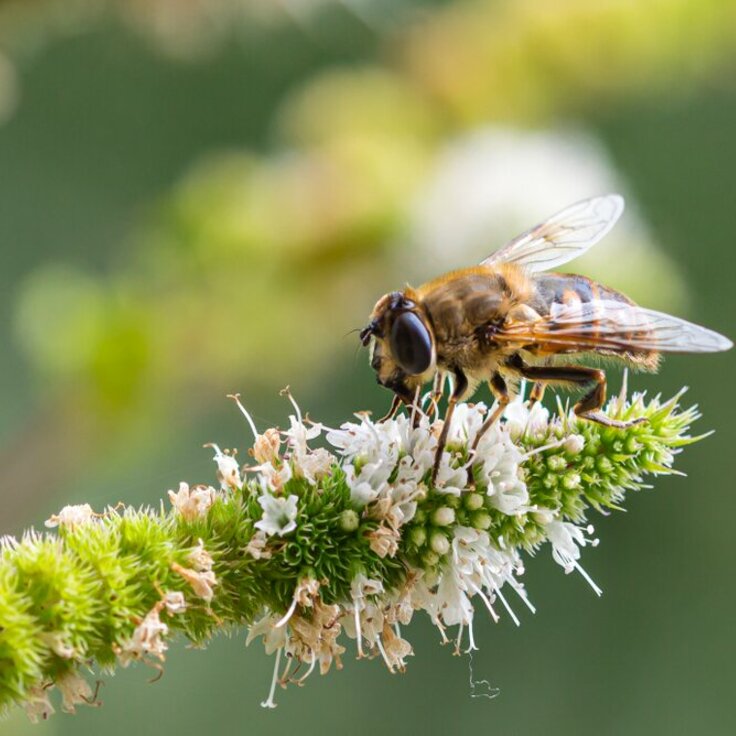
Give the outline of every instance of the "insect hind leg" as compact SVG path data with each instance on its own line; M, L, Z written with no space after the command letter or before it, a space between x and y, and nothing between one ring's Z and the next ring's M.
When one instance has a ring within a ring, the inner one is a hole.
M603 370L578 366L528 366L516 355L509 365L525 377L538 383L559 383L586 386L592 383L592 387L574 407L575 414L580 417L606 426L618 428L625 428L645 422L647 418L639 418L627 421L613 419L605 415L601 410L606 398L606 377Z
M578 402L574 405L574 412L578 416L605 426L619 428L625 428L637 425L647 421L646 417L641 417L626 421L613 419L604 414L601 410L606 398L606 380L604 372L596 369L595 383L592 389Z

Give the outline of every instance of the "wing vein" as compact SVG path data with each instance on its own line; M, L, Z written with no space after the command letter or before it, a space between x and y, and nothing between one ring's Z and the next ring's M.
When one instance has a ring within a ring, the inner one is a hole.
M624 206L623 198L615 194L610 194L576 203L522 234L485 259L482 264L514 263L521 266L532 272L543 271L563 264L587 251L607 234L621 215Z

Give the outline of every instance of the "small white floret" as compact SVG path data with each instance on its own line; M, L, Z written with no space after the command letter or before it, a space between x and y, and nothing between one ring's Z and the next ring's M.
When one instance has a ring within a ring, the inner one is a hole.
M131 662L146 656L151 656L163 660L165 652L168 648L165 639L169 630L168 626L160 620L159 607L154 607L144 618L135 629L130 639L123 643L120 647L118 654L121 665L125 667Z
M71 671L66 673L55 682L62 696L62 711L69 713L75 713L75 706L82 704L100 704L93 701L93 692L91 687L87 681L75 671Z
M258 501L263 511L263 515L260 521L256 522L255 527L265 532L268 536L275 535L283 536L293 531L297 526L296 521L298 510L298 498L295 494L287 497L273 495L267 492L258 497Z
M71 530L75 528L92 522L96 519L96 515L89 504L83 504L81 505L68 505L62 508L58 514L53 515L45 522L45 526L49 528L59 527Z
M170 591L165 594L163 598L163 603L165 608L170 615L175 615L186 611L186 600L184 594L179 591Z
M211 443L205 446L210 447L216 452L213 459L217 466L217 470L216 475L222 490L238 490L242 487L243 483L240 473L240 466L234 456L221 451L216 444Z
M169 499L173 506L181 515L187 521L193 521L198 518L203 518L208 512L210 508L216 499L216 493L215 489L211 487L197 486L190 488L187 483L181 482L177 492L170 490L168 492Z
M180 575L191 587L194 593L203 599L206 603L210 603L214 596L214 586L218 583L215 573L210 570L200 572L192 569L186 568L173 562L172 569Z

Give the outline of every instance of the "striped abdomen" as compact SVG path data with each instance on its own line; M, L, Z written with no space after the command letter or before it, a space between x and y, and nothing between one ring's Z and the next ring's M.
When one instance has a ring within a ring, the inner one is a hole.
M632 349L630 342L636 342L636 337L643 335L640 322L631 332L621 331L616 342L607 332L605 339L601 334L600 323L606 312L606 304L622 304L635 306L633 301L619 292L581 275L549 273L541 275L535 280L536 290L535 308L538 313L549 320L549 329L553 334L556 327L561 331L569 332L576 331L580 339L566 351L560 344L540 344L535 352L543 353L585 352L580 345L588 345L591 352L622 357L646 369L655 369L659 359L656 352Z
M571 307L577 304L586 304L596 301L614 301L629 304L635 304L629 298L617 291L596 282L584 276L575 274L566 274L548 273L535 278L537 297L540 302L539 306L547 305L546 314L552 304L562 304Z

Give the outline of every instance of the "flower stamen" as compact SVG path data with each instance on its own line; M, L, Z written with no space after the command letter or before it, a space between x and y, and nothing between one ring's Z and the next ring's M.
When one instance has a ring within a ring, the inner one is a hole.
M235 402L237 406L245 418L253 434L255 440L257 440L259 436L256 426L251 416L242 403L240 399L240 394L228 394L227 397Z
M275 709L277 705L274 700L275 692L278 679L278 675L281 655L282 649L280 648L276 650L276 654L272 679L268 696L266 701L261 702L261 707L269 709Z

